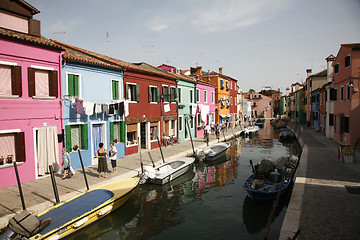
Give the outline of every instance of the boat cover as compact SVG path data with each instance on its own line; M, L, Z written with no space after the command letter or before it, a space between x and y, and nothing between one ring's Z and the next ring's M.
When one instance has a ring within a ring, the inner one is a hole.
M75 218L80 216L88 212L102 204L113 197L114 193L108 190L104 189L95 189L84 194L42 215L38 217L40 221L50 217L51 221L50 225L45 228L45 229L39 233L43 235L61 226Z

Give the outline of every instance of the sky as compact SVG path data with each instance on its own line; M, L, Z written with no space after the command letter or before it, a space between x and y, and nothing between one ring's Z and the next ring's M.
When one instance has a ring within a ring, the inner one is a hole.
M41 12L33 17L40 20L43 36L132 63L145 62L156 66L167 64L183 70L202 65L203 71L218 71L219 67L224 67L222 73L238 80L238 85L245 92L252 88L259 92L265 87L280 88L282 92L293 83L306 81L306 69L312 69L312 74L326 69L326 58L331 54L336 56L342 43L360 43L360 0L193 0L41 0L26 0Z

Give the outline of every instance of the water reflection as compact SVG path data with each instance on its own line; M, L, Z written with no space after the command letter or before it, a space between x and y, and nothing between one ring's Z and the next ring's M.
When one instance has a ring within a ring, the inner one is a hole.
M242 184L252 171L249 166L249 159L253 159L255 163L265 157L274 160L281 156L299 153L299 148L296 143L280 143L275 137L277 132L266 127L261 129L258 137L251 139L239 139L233 143L228 152L228 156L212 164L198 162L194 165L193 169L170 183L163 186L151 185L143 185L138 188L130 199L120 208L106 217L72 235L68 239L195 239L219 239L225 236L229 239L256 239L263 238L267 220L273 202L258 203L253 201L246 196L246 191L242 188ZM281 198L273 220L268 239L275 239L279 237L279 233L289 199L292 191L288 191Z

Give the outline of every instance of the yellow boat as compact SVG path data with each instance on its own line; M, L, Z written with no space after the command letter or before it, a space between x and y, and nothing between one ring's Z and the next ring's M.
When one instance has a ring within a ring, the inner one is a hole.
M103 217L121 206L130 196L139 183L139 178L129 178L105 184L92 189L67 200L37 215L37 217L40 221L51 217L51 224L40 232L30 238L31 240L48 239L59 239L68 235L78 230Z

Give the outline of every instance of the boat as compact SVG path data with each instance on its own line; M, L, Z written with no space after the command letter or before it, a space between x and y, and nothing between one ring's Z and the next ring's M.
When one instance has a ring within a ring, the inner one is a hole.
M184 174L188 171L195 160L195 158L187 157L183 157L185 158L181 158L164 163L156 167L148 166L146 168L144 175L145 178L148 182L159 185L163 185L171 181Z
M265 127L264 126L264 120L262 119L257 119L255 123L255 125L261 128Z
M257 134L260 128L259 126L251 126L253 127L249 127L243 130L240 135L241 135L245 137L253 136L253 135Z
M202 157L206 160L204 161L215 161L225 156L226 156L227 150L231 147L231 143L229 142L220 142L206 147L202 149L197 149L196 152L196 156L204 156Z
M253 169L253 174L246 179L242 187L247 191L247 195L252 199L256 201L261 201L272 200L277 198L279 191L281 196L288 188L291 183L297 167L298 163L298 159L295 155L287 158L283 157L279 158L275 163L267 159L264 159L254 167L250 159L250 163Z
M283 128L279 130L279 136L280 140L289 140L294 138L295 136L294 132L287 128Z
M127 201L139 183L139 178L130 178L112 182L96 187L58 204L37 215L37 218L40 222L46 219L51 218L50 224L38 233L28 238L29 240L52 239L59 239L69 235L97 220L103 217L118 208ZM9 238L13 240L18 238Z

